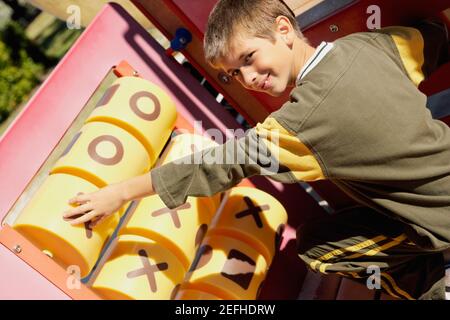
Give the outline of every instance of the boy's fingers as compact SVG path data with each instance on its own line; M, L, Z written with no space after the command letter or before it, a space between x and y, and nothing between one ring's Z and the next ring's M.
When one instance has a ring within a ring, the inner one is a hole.
M107 217L106 215L101 216L103 217L99 217L90 223L89 226L91 228L93 228L102 223Z
M77 225L85 223L93 219L97 216L97 212L94 210L90 212L85 214L78 218L70 222L71 225Z
M83 204L89 201L89 195L87 195L81 192L80 191L77 195L69 200L69 204Z
M91 203L87 203L76 207L64 212L63 217L63 218L67 220L70 219L74 219L76 215L84 214L92 210L92 206Z

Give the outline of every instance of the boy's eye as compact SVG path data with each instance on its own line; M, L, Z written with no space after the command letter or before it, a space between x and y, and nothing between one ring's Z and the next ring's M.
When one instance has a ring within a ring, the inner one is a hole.
M254 53L255 52L252 52L246 56L245 59L245 63L248 64L250 60Z
M245 65L248 65L250 63L250 59L251 59L254 53L255 52L252 52L247 55L246 55L244 59ZM231 71L231 75L232 77L236 77L240 74L240 70L238 69L234 69L236 70Z

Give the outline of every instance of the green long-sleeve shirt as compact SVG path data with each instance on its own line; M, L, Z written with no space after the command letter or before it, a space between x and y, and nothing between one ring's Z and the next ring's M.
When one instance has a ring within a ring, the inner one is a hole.
M168 207L173 208L185 203L187 196L208 196L228 189L247 177L260 174L285 183L329 179L360 203L406 223L406 232L412 241L426 249L439 250L450 246L450 129L441 121L432 119L430 112L426 107L426 97L416 87L426 77L432 56L429 44L417 28L392 27L369 33L358 33L336 40L333 48L316 67L300 80L292 91L288 102L241 138L201 152L201 156L204 160L227 155L230 160L232 153L241 160L224 164L205 162L198 164L180 164L170 163L152 170L151 174L154 188ZM254 146L269 150L270 154L258 158Z

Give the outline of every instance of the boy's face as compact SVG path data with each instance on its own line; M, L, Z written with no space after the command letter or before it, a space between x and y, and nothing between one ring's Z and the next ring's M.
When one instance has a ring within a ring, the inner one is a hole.
M293 73L294 58L293 51L289 45L289 39L283 34L279 32L275 32L275 42L267 39L242 35L232 41L228 55L224 58L219 60L217 65L240 82L247 89L266 93L273 96L280 96L293 81L297 77Z

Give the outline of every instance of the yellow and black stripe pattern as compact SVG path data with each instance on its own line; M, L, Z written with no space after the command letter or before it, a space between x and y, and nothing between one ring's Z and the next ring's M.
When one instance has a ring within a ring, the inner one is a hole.
M260 123L255 126L255 130L258 137L259 143L264 143L271 153L285 170L287 169L296 181L313 181L325 179L324 174L316 158L310 150L295 134L288 131L273 117L269 117L262 123Z
M388 255L388 250L392 249L401 244L407 243L408 238L405 234L401 234L394 238L389 238L383 235L376 236L372 238L359 241L349 246L345 246L330 250L316 258L311 257L311 253L307 252L309 267L314 271L318 271L325 274L331 273L335 273L345 277L357 279L367 279L369 275L366 271L368 265L379 265L377 262L369 262L371 257L378 257ZM380 283L385 292L396 298L401 299L415 300L409 293L399 287L394 278L385 271L382 271L380 275L381 276ZM326 251L326 246L331 249L331 245L339 246L339 243L329 243L321 248ZM305 260L305 256L301 257ZM380 265L381 270L383 269Z

